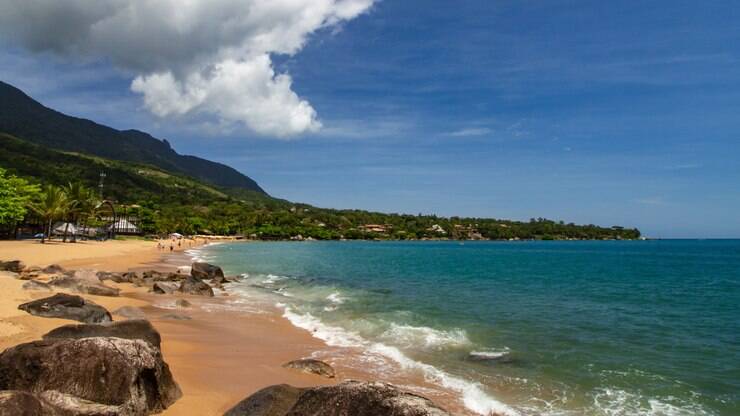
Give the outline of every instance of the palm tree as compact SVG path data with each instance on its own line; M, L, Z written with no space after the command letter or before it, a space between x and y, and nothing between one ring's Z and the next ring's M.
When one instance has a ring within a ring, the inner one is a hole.
M66 215L69 205L68 200L64 192L61 188L52 185L48 185L43 188L38 200L29 205L31 209L44 220L45 232L40 243L45 243L45 237L51 238L52 224L55 219Z
M63 189L69 202L69 208L68 212L69 218L75 226L78 226L78 222L81 216L86 215L93 210L97 203L97 199L94 192L79 182L70 183ZM66 224L64 235L64 241L66 241L69 222ZM76 233L72 237L74 243L76 240Z

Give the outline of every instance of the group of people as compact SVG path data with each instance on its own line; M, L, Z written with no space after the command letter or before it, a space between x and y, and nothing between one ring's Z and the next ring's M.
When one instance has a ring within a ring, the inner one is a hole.
M169 252L173 252L175 248L175 244L178 247L182 247L182 243L183 239L181 238L174 238L174 236L171 240L167 241L163 240L159 240L157 247L158 251L165 251L169 245ZM192 240L188 240L189 247L192 248L193 243Z

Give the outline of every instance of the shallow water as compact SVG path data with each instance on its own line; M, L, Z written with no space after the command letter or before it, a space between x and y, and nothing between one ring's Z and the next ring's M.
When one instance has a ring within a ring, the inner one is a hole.
M245 296L279 304L293 324L308 329L331 345L358 348L365 352L355 365L376 366L378 374L392 370L389 365L424 374L427 379L457 392L466 407L481 414L492 410L513 414L534 412L555 415L740 415L740 240L677 240L671 241L535 242L335 242L219 244L193 252L222 266L228 274L243 274L248 278L235 286Z

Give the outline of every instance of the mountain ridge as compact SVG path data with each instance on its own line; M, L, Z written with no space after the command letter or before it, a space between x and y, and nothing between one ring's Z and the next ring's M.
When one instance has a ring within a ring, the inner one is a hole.
M160 168L189 176L221 187L243 189L268 194L254 180L229 166L191 155L183 155L176 152L166 140L161 140L148 133L136 129L120 130L87 119L71 116L45 106L18 88L0 80L0 131L16 136L37 144L63 151L81 152L110 159L128 162L150 164Z

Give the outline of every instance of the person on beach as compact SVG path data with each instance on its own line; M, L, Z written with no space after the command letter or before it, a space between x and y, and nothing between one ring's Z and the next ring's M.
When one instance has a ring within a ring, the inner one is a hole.
M170 250L171 252L174 251L174 245L172 242L170 245Z

